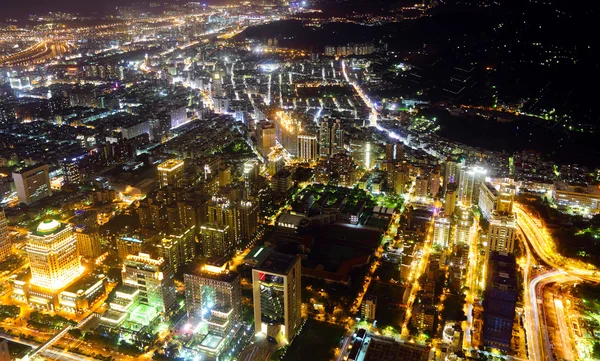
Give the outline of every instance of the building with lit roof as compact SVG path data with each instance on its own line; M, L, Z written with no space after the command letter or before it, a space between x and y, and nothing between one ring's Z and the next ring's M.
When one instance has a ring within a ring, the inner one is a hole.
M47 220L40 223L35 231L29 233L26 249L30 262L31 273L32 277L30 283L34 286L52 291L55 291L67 285L76 279L81 273L79 257L77 253L76 242L76 238L70 225L61 223L55 220Z
M128 255L124 261L122 272L122 286L117 287L114 298L109 304L109 309L100 316L100 327L107 332L118 334L122 337L144 342L145 335L151 335L154 328L166 314L174 310L176 306L176 292L173 273L171 265L162 258L151 258L149 254L140 253L136 255Z
M223 259L217 260L213 259L194 272L186 273L184 279L188 323L186 327L194 333L192 340L186 345L186 349L210 358L218 359L223 350L235 339L235 335L241 328L240 318L241 312L241 287L239 274L228 270L227 264Z
M170 159L157 166L159 179L159 184L161 188L167 186L182 187L183 183L184 173L184 161L177 159Z

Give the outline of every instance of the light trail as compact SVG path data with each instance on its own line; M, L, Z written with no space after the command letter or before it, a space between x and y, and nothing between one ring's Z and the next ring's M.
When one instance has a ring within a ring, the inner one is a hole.
M360 87L355 82L350 80L347 71L345 59L341 61L343 75L345 80L352 86L366 106L371 110L369 117L370 126L376 127L380 130L385 130L385 129L377 126L377 121L379 117L379 113L374 105Z
M519 205L515 204L514 210L517 214L517 223L519 228L524 235L528 242L524 242L529 253L529 245L540 259L556 270L539 275L528 281L531 267L531 260L525 266L524 283L530 282L524 285L525 303L525 327L527 335L529 358L534 361L546 361L552 354L552 349L549 341L547 328L540 325L540 319L543 315L538 306L542 302L539 295L545 285L553 283L568 283L586 280L594 282L600 282L600 277L595 269L587 265L582 269L581 262L564 258L554 250L553 242L542 227Z

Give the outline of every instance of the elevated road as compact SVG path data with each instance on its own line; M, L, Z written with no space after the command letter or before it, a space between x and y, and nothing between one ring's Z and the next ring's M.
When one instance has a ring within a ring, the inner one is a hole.
M585 281L600 282L600 277L593 267L582 262L564 257L556 252L554 243L539 220L534 219L521 205L515 204L515 211L517 215L517 226L528 242L524 242L526 250L526 262L524 268L524 296L525 326L527 337L529 359L533 361L544 361L554 359L542 306L542 291L545 286L556 283L562 284ZM531 255L535 255L554 270L540 274L536 276L532 276L533 261ZM571 341L563 339L563 342Z

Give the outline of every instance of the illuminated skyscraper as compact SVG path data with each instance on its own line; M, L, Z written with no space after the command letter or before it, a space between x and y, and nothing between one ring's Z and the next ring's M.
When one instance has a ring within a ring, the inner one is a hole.
M297 157L302 160L308 162L315 161L319 158L318 147L318 141L316 135L311 135L303 134L298 136L298 144Z
M255 332L270 335L277 334L276 339L290 341L295 335L301 323L301 264L300 257L274 252L266 256L258 266L252 270Z
M49 165L37 165L13 172L13 178L19 203L29 204L52 195L49 176Z
M448 246L450 231L450 227L451 223L449 218L443 217L438 217L435 219L434 226L433 243L438 245L443 248L449 247Z
M344 151L344 132L341 126L341 121L338 119L334 120L325 116L320 123L319 128L319 151L321 156L331 156L340 152Z
M456 206L457 198L456 185L455 183L452 183L448 184L445 196L444 211L444 213L446 217L450 217L454 214Z
M183 266L191 262L196 255L195 226L190 227L190 228L176 232L166 237L162 238L161 242L156 247L159 255L170 263L175 273Z
M153 259L148 254L140 253L137 255L130 255L125 259L122 271L122 277L123 285L133 287L139 291L141 304L147 305L163 313L170 311L176 306L176 291L174 281L174 277L171 265L163 258Z
M186 302L186 307L188 318L194 326L198 323L204 320L209 321L210 332L221 336L227 335L238 321L241 313L241 292L240 277L238 273L230 271L226 268L226 265L213 264L209 262L196 271L184 274L184 279Z
M75 226L75 233L77 251L79 256L87 258L95 258L101 255L102 251L101 246L100 236L98 230L90 227L90 228L83 226Z
M481 186L481 184L485 182L485 178L487 174L486 170L480 167L473 167L464 172L462 172L461 175L459 187L459 192L458 199L461 204L466 207L470 207L472 205L478 205Z
M276 144L276 129L273 123L266 122L261 122L256 126L257 149L260 154L265 158L266 158L271 150Z
M29 233L26 250L30 260L30 265L32 277L30 283L34 286L53 291L62 288L77 278L80 274L80 262L76 246L76 239L71 226L67 224L63 224L55 220L47 220L40 223L35 231Z
M8 225L5 214L4 210L0 208L0 261L4 260L9 256L10 256L12 252L12 248L11 243L8 237Z
M226 225L220 225L216 223L209 223L201 225L200 229L200 242L203 255L207 257L220 256L227 256L232 252L233 248L229 235L230 227Z
M460 184L460 178L462 169L465 163L464 159L460 158L458 159L449 159L445 162L444 185L444 191L448 190L447 189L449 184L453 183Z
M195 351L209 359L221 360L220 356L231 342L238 340L235 336L242 325L239 321L241 314L241 292L240 277L238 273L229 271L226 263L219 261L205 263L199 270L184 274L184 280L188 325L199 338L193 342L199 342L199 346L191 348Z
M500 212L496 211L493 212L490 220L490 224L488 232L488 238L489 252L502 252L513 253L517 230L516 213L512 212Z
M514 196L516 191L514 185L510 183L502 183L498 195L496 203L496 211L501 212L511 213L513 208L513 204Z
M61 163L61 167L63 171L64 184L79 184L82 180L82 176L79 167L79 163L77 158L71 158L69 159L65 158Z
M474 222L472 213L469 208L461 207L457 209L456 216L455 228L454 237L454 244L459 245L465 244L469 244L470 237L472 236L472 227Z
M184 161L177 159L170 159L158 165L159 184L161 188L166 186L183 187L184 169Z

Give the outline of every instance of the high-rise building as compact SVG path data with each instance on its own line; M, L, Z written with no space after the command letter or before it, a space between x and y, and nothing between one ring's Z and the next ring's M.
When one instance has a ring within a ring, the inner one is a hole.
M241 290L240 277L238 273L228 270L225 263L221 265L218 261L213 263L209 261L198 270L184 275L187 317L193 325L204 320L209 321L213 332L220 336L227 335L236 322L238 322L241 312ZM223 322L210 322L211 319Z
M237 340L235 336L242 325L239 321L241 314L241 287L239 274L228 270L227 263L219 261L209 261L198 270L184 274L184 281L188 324L201 335L199 339L200 347L196 347L194 351L211 359L222 359L218 357L224 352L232 341ZM210 342L203 341L210 340Z
M29 204L52 195L49 174L49 165L36 165L13 172L12 176L14 181L19 203Z
M456 159L449 159L445 162L444 185L444 191L446 191L449 184L454 183L459 186L460 182L460 178L462 170L465 164L464 158L460 158Z
M295 335L301 323L301 263L299 257L276 252L272 252L263 259L252 271L255 332L265 334L279 340L290 341Z
M516 237L517 230L516 213L512 212L504 212L494 211L490 219L490 223L488 233L488 239L489 251L513 253Z
M370 321L372 321L376 319L376 312L377 298L376 296L368 295L369 296L365 296L361 304L361 318Z
M469 208L461 207L456 211L455 221L454 244L457 245L468 245L472 236L474 220L473 219L473 215Z
M142 251L144 241L136 237L125 236L117 237L116 243L118 255L119 259L125 259L129 255L136 255Z
M174 277L171 265L164 258L152 259L149 254L140 253L137 255L128 255L124 262L122 272L122 277L123 285L133 287L139 291L140 297L140 303L154 308L160 312L165 313L173 310L176 305L176 291L174 281Z
M273 123L266 122L261 122L256 126L257 149L260 154L266 159L271 150L276 144L276 129Z
M408 171L404 165L400 164L395 167L393 174L393 188L395 194L401 194L405 193L406 189L406 184L408 177Z
M447 187L445 195L444 209L444 213L446 217L450 217L454 214L456 207L457 198L456 185L455 183L450 183Z
M501 184L500 191L499 191L496 203L496 211L509 213L512 212L513 207L513 203L515 192L516 192L514 184L507 182Z
M274 175L271 179L271 188L274 193L278 195L285 195L292 185L292 175L290 171L286 169L282 169Z
M478 205L481 186L481 184L485 182L485 178L487 174L486 170L480 167L472 167L466 171L461 174L458 199L461 204L466 207L470 207L472 205Z
M79 184L82 180L82 176L80 171L79 160L78 158L64 158L61 163L61 167L63 172L64 184Z
M486 347L502 350L507 352L511 351L511 344L514 320L515 318L515 308L518 295L517 288L518 282L516 272L516 262L514 256L504 253L492 252L488 263L487 280L485 291L483 306L484 310L483 315L483 342Z
M181 267L191 262L194 258L196 254L195 232L195 228L193 225L192 227L182 230L163 238L156 247L159 255L166 260L172 267L174 272L177 273Z
M440 181L441 177L439 171L439 169L436 169L430 173L429 178L429 192L432 197L437 197L440 189Z
M307 162L316 161L319 157L317 136L305 134L298 135L297 143L298 143L297 157L302 160Z
M247 201L240 201L237 207L238 216L239 234L240 241L247 241L251 240L254 236L258 229L258 215L259 211L257 202Z
M158 165L159 184L161 188L166 186L183 187L184 169L184 161L177 159L170 159Z
M4 210L0 208L0 262L4 260L12 254L12 247L11 242L8 236L8 224Z
M228 225L220 225L216 223L209 223L201 225L200 238L202 253L205 257L226 256L230 254L233 250L233 246L230 240L230 236L229 235L230 229Z
M416 181L415 182L415 196L418 197L427 197L428 193L428 179L426 178L417 177Z
M55 220L47 220L40 223L35 231L29 232L26 250L29 258L32 278L30 284L47 290L54 291L66 286L80 275L80 260L77 253L76 242L76 238L70 225L61 223Z
M496 208L497 203L499 194L492 184L488 182L485 182L481 184L478 204L480 212L485 219L489 220L493 212Z
M208 206L208 222L220 226L221 228L228 227L227 233L229 238L228 244L232 247L238 244L241 240L239 233L240 229L238 219L238 214L236 204L223 197L213 197Z
M85 258L95 258L99 257L102 253L100 235L97 229L93 228L89 228L85 226L75 226L74 229L75 230L76 246L78 255Z
M334 120L330 118L326 117L321 120L319 127L319 151L321 156L331 156L344 151L344 132L341 126L341 120L339 119Z
M449 218L443 217L437 217L434 222L434 226L433 243L438 245L443 248L447 248L449 240L451 222Z
M212 77L211 88L211 94L212 98L219 98L224 96L223 87L222 89L223 81L223 80L220 73L216 72L215 72Z

